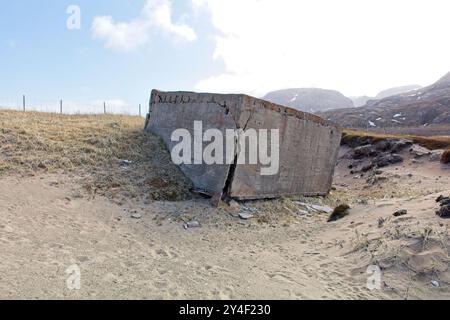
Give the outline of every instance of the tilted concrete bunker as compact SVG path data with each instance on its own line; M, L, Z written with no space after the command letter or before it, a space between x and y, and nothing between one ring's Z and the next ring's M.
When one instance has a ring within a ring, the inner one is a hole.
M235 156L230 163L218 164L189 164L184 163L180 165L181 169L197 188L204 190L215 196L227 195L238 200L273 198L294 195L325 195L330 191L340 143L342 131L340 127L317 116L299 111L245 95L239 94L218 94L183 92L164 92L153 90L150 101L150 110L146 124L146 130L160 137L171 152L180 141L172 141L172 133L178 129L186 129L194 136L194 121L202 121L203 129L219 129L225 137L227 129L238 130L265 129L269 130L278 129L279 135L279 171L273 175L262 175L263 164L238 164ZM203 142L205 146L209 143Z

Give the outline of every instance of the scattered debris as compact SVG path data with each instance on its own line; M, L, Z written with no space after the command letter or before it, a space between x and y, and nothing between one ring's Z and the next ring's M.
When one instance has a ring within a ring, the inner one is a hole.
M199 222L194 220L192 221L187 222L184 224L184 228L186 229L193 228L199 228L201 226Z
M308 211L308 214L310 211L317 212L332 213L333 211L333 209L327 206L321 205L312 204L308 203L300 202L294 202L298 205L305 207Z
M389 154L385 155L382 155L375 158L372 163L375 166L379 168L381 168L394 164L400 163L404 161L403 157L397 154Z
M131 218L136 219L141 219L142 217L142 215L137 213L135 213L131 215Z
M408 211L405 209L400 210L396 211L393 215L396 217L398 217L403 216L408 214Z
M239 213L239 217L244 220L248 220L253 218L254 216L255 215L248 213L244 212L240 212L242 213Z
M311 208L317 211L328 213L332 213L333 211L333 209L327 206L319 205L310 205Z
M346 204L342 204L335 208L333 212L328 220L328 222L331 222L336 221L343 218L348 215L349 215L350 211L350 206Z
M433 287L438 288L440 287L440 283L438 281L434 280L432 280L431 283Z
M121 160L120 162L120 166L126 167L131 165L132 163L132 161L128 160Z
M417 158L421 158L427 156L431 154L430 150L428 150L428 149L418 145L413 145L411 149L410 148L410 152L417 160Z

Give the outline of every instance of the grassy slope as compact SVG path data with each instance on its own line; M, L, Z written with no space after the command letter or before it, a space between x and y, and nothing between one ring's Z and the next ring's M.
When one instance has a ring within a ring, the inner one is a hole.
M372 142L376 142L390 138L403 139L407 139L411 140L420 145L430 150L443 149L450 148L450 136L426 136L410 135L388 134L383 134L379 133L358 131L349 129L344 129L343 140L345 142L352 140L353 138L365 137Z
M84 115L68 116L44 113L5 111L0 111L0 175L15 174L35 174L41 172L58 173L63 172L68 173L75 172L83 177L85 188L94 194L102 194L118 200L139 197L151 200L156 199L178 200L189 196L190 183L170 161L170 156L159 139L143 132L144 121L141 117L102 115ZM122 166L120 160L129 160L133 163L129 168Z

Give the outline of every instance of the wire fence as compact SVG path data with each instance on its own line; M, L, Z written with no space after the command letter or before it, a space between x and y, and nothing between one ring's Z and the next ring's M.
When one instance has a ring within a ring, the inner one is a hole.
M97 101L85 104L77 102L62 99L56 100L45 100L24 95L23 96L11 98L0 97L0 109L53 113L72 115L75 114L113 114L122 115L145 116L146 111L144 109L142 104L130 105L120 101Z

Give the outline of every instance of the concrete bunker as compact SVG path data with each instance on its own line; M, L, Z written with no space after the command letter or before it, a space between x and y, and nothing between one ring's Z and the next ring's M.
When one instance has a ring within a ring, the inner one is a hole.
M193 135L200 134L193 124L201 121L203 130L214 129L220 131L225 138L230 130L244 133L250 130L266 131L277 129L279 136L279 156L278 171L270 176L262 173L267 164L257 163L238 163L239 138L233 141L236 152L222 164L210 164L195 162L195 150L191 154L192 162L180 164L181 169L187 177L191 179L195 187L209 193L216 198L225 195L238 200L273 198L284 196L303 195L307 196L324 195L330 191L339 149L342 131L340 127L319 117L242 94L221 94L182 92L163 92L153 89L150 100L150 108L146 123L145 129L161 138L171 152L180 141L172 141L172 134L180 128ZM256 149L248 147L244 156L250 158L250 151ZM209 142L202 141L202 148L206 148ZM225 151L227 146L223 145Z

